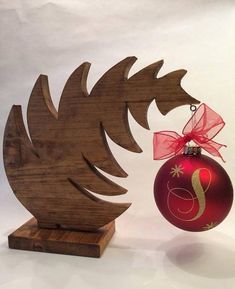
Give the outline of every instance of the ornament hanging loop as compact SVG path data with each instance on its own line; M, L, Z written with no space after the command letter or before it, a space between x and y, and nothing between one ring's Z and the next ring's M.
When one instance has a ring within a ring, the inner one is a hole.
M197 109L196 105L190 104L191 117L192 115L192 118L194 113L195 113ZM196 120L194 119L192 119L192 130L195 125Z
M195 112L197 109L197 107L195 105L191 104L190 105L190 110L191 112Z

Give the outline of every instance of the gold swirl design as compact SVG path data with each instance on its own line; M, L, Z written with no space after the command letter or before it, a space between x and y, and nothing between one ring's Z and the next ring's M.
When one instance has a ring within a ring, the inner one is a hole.
M199 168L194 171L191 178L192 185L195 195L194 197L193 194L190 190L180 187L170 188L169 182L168 180L167 187L168 191L167 198L167 205L168 209L174 217L175 217L180 220L187 221L192 221L196 220L201 217L204 212L206 208L206 198L205 194L208 190L210 186L211 182L211 171L206 168ZM172 211L170 204L170 196L173 195L176 197L185 201L191 201L192 203L188 210L184 210L184 211L177 207L177 211L181 214L185 214L186 215L192 211L195 205L195 199L196 201L197 199L199 208L197 213L193 218L189 219L185 219L178 216ZM208 172L209 178L207 187L204 189L202 186L200 178L200 173L202 170L206 170ZM182 194L182 191L186 192L189 196L189 198L182 197L182 196L177 193L179 190Z

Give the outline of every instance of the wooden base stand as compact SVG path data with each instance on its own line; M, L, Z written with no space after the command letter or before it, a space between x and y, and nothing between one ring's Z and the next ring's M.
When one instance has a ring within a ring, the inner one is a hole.
M27 222L10 235L8 237L9 244L9 248L15 249L53 253L54 253L83 256L90 257L95 257L97 258L101 256L104 250L111 239L115 231L115 223L114 221L103 227L95 232L85 232L68 230L58 229L44 229L37 227L37 221L34 217Z

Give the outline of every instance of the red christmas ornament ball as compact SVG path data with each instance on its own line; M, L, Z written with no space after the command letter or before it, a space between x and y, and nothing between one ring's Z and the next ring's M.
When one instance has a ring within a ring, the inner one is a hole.
M204 231L213 228L223 221L229 212L231 208L233 200L233 190L230 178L222 166L208 156L197 153L195 154L186 154L178 155L168 160L160 169L156 176L154 186L154 195L157 206L163 216L171 223L177 227L189 231Z

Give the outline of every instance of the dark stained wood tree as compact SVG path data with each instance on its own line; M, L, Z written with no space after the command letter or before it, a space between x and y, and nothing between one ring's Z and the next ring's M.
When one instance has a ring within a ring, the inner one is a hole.
M127 190L110 180L99 172L98 168L111 175L125 178L128 174L119 166L108 146L105 133L117 144L130 151L140 153L141 149L135 141L130 130L128 120L128 110L140 125L149 130L147 113L150 103L155 100L158 108L162 114L166 114L172 109L185 104L199 103L181 88L181 79L186 74L186 70L177 70L157 79L158 72L163 64L163 60L152 64L128 78L128 72L137 58L128 56L105 73L95 85L89 96L86 87L87 76L90 68L90 63L84 63L73 72L66 83L60 100L58 113L52 102L49 90L47 76L43 75L39 76L32 91L28 105L27 119L30 138L27 134L22 117L21 106L13 105L6 125L4 139L4 163L9 182L16 196L20 201L33 215L37 219L39 228L66 228L90 231L96 230L111 222L126 210L131 205L127 203L113 203L105 201L97 197L93 193L111 196L125 194Z

